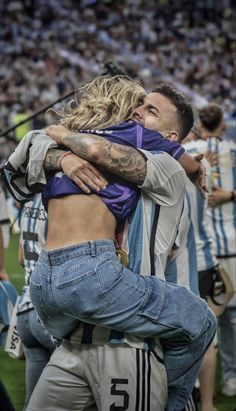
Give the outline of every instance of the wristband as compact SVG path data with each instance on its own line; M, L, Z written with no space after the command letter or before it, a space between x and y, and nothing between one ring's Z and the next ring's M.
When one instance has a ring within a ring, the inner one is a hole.
M234 191L231 191L231 195L229 201L233 201L234 202L236 198L236 195Z
M58 161L58 168L61 169L62 167L61 168L61 163L64 157L68 155L73 154L71 151L67 151L65 152L61 155L61 156Z

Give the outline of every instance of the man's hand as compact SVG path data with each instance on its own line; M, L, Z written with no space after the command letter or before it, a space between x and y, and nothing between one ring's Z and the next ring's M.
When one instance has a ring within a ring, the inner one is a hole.
M229 202L231 198L232 192L230 191L223 190L223 189L219 187L215 187L214 186L213 191L210 195L209 193L208 202L208 206L211 207L219 206L220 205Z
M199 167L198 171L195 176L193 180L192 178L191 180L196 187L197 187L201 194L204 199L205 197L205 193L208 193L208 189L206 185L206 169L204 165L202 164L201 160L203 159L204 155L202 154L198 154L192 157L199 163Z
M63 140L64 136L72 134L75 134L75 132L72 132L63 126L61 125L52 125L48 127L44 129L44 130L49 137L55 141L58 145L63 144Z
M100 171L89 162L80 158L76 154L71 153L70 155L66 156L62 159L61 164L63 171L67 176L69 178L79 187L80 187L82 191L86 193L90 193L90 188L95 189L93 190L99 191L105 188L108 183L106 179L105 179Z

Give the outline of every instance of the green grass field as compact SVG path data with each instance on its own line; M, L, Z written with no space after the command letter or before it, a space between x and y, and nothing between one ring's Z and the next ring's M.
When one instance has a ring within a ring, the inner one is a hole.
M23 406L25 389L24 374L25 363L21 360L16 360L11 358L0 348L0 378L4 383L12 400L15 407L16 411L23 411ZM15 234L11 238L10 248L7 251L6 261L7 271L13 284L14 284L20 293L23 283L23 269L18 263L18 247L19 235ZM220 367L218 364L216 384L216 401L215 405L219 411L236 411L236 397L228 398L221 394L220 373Z

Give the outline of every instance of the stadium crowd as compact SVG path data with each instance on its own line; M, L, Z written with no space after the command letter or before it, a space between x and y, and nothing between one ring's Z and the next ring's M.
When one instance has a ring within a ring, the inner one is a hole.
M80 82L89 80L101 72L101 62L112 60L122 65L131 75L139 78L145 87L149 89L160 80L165 80L186 86L190 98L196 95L204 97L206 101L213 100L223 105L230 119L236 117L235 107L236 93L235 89L236 35L233 27L236 16L236 9L233 1L227 0L221 2L197 1L193 9L191 1L151 0L147 2L140 0L113 1L105 0L98 1L92 0L47 0L31 1L23 0L5 1L0 3L1 20L0 31L0 48L1 54L0 77L0 99L1 103L0 126L1 131L12 125L15 114L24 113L29 114L38 110L70 91L77 88ZM35 122L34 127L39 127Z

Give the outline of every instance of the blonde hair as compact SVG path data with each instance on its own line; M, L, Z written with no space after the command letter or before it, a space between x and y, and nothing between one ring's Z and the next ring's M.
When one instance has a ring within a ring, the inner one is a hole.
M62 117L61 122L62 125L71 130L85 130L94 128L101 129L130 119L132 112L138 105L142 104L142 101L146 94L144 88L135 81L125 76L107 76L103 75L96 78L92 81L82 86L78 91L81 95L81 97L77 107L74 110L69 103L63 111L57 113Z

